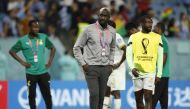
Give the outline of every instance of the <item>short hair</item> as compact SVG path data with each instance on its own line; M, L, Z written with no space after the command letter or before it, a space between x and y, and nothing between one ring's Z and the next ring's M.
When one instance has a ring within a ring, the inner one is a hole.
M108 11L110 14L110 9L106 7L102 7L101 9L100 7L99 13L99 15L101 11L102 12L104 10Z
M135 24L136 23L130 22L126 24L125 27L126 30L130 30L134 28L138 29L137 28L139 27Z
M33 19L29 21L28 25L29 27L32 26L33 23L35 23L39 22L38 19Z
M123 11L125 9L125 5L120 5L119 8L119 12Z
M142 23L146 20L144 19L151 19L153 18L149 15L145 15L140 18L140 22Z
M164 23L160 22L159 22L155 25L160 28L163 33L165 32L165 27Z
M110 3L110 5L115 5L115 0L111 0Z
M113 26L111 27L116 28L116 25L114 21L110 20L108 21L108 25Z

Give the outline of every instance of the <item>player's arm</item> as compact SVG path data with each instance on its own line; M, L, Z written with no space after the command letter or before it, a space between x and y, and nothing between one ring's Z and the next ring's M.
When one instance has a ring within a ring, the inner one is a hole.
M110 53L109 57L110 63L109 64L113 66L114 62L115 49L116 39L116 33L115 33L112 39L112 41L110 47Z
M160 41L158 49L158 52L157 65L158 68L156 69L158 70L156 76L155 84L160 81L160 79L162 75L163 65L163 56L164 58L163 54L164 56L163 51L163 45L161 39Z
M121 36L118 38L116 38L116 46L118 46L123 52L122 57L119 63L114 64L114 69L118 68L125 60L126 58L126 45L122 37Z
M165 66L167 58L167 53L164 53L163 58L163 68Z
M47 48L50 49L50 55L47 65L46 63L46 68L49 68L51 66L53 59L55 55L56 50L54 46L51 41L50 41L48 37L46 37L46 42L45 43Z
M123 52L122 58L119 64L120 65L125 61L126 57L126 45L123 45L121 48L121 49Z
M164 44L163 48L164 46L164 50L163 63L163 68L165 66L167 59L169 50L168 52L168 43L166 38L164 41L163 39L163 46Z
M31 67L31 65L30 64L26 62L17 55L17 51L18 53L22 48L21 42L19 41L9 50L9 54L22 65L27 68Z
M133 56L132 43L132 35L129 39L127 46L127 55L126 53L127 57L127 61L129 68L134 76L137 77L139 76L138 71L135 67L134 64L133 60Z
M87 71L88 66L84 60L82 52L83 47L86 45L88 38L88 32L87 28L86 28L83 33L79 36L73 48L73 52L75 57L80 64L83 68L84 71Z

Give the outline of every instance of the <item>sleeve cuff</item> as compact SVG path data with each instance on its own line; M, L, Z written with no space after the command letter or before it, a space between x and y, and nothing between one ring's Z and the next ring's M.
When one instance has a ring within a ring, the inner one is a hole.
M162 74L158 73L157 72L157 77L161 78Z
M82 63L81 61L81 66L83 66L87 64L83 61Z
M130 71L131 71L136 67L129 67Z
M17 50L12 48L9 50L17 53L19 51Z

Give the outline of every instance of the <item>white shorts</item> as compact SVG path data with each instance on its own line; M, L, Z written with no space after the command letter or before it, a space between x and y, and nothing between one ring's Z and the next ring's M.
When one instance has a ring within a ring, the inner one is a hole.
M155 77L147 77L143 78L133 79L133 81L134 91L138 91L144 89L154 91L154 89Z
M120 90L125 90L126 84L126 68L124 62L119 68L114 70L109 77L107 84L107 87L108 85L111 89L111 91Z

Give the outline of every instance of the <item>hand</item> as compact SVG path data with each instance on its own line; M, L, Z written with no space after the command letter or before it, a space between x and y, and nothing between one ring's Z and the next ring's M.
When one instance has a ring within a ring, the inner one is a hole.
M52 65L50 64L49 63L45 65L46 67L47 68L48 68Z
M88 65L86 64L82 66L84 72L87 72L88 70Z
M113 69L117 69L120 65L120 63L117 63L113 65Z
M24 67L28 68L32 67L30 66L32 65L26 62L21 62L21 63Z
M155 84L159 83L161 79L158 77L156 77L155 80Z
M108 65L112 70L113 70L113 65Z
M132 69L132 73L135 77L139 77L138 70L135 68Z

